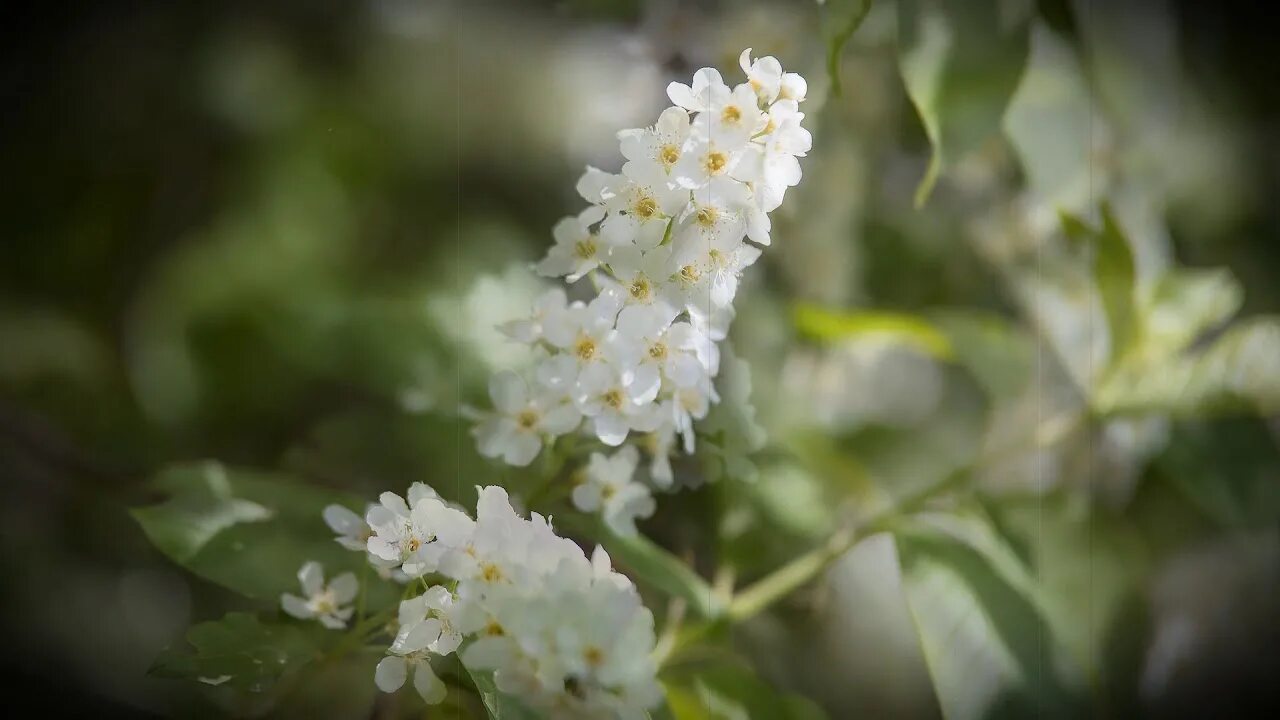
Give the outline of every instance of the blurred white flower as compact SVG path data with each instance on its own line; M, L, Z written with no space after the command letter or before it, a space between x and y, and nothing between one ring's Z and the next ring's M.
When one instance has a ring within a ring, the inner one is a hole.
M322 565L312 560L302 566L297 574L303 593L302 597L286 593L281 595L281 606L286 613L298 619L315 619L328 629L344 629L353 612L353 608L347 605L355 598L360 585L353 573L340 574L327 585L324 581Z
M635 519L650 517L657 506L648 487L634 478L639 461L639 452L635 446L627 445L609 457L593 452L584 472L584 481L576 486L572 493L572 500L576 508L585 512L600 512L607 525L615 532L621 535L635 535Z

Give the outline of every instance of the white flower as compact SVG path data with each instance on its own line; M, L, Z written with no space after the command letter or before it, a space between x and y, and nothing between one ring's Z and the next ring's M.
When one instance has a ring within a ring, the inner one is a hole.
M694 134L701 139L718 141L723 147L732 148L741 147L765 126L766 119L759 109L757 95L751 85L744 83L736 87L727 94L716 94L705 107L700 108L692 124Z
M444 655L452 653L461 645L462 636L455 626L454 617L456 599L445 587L437 585L427 589L422 595L401 602L398 612L399 629L390 649L395 654L405 655L426 649L435 654Z
M628 163L624 168L624 174L613 176L610 184L603 194L604 204L609 212L601 225L600 236L605 243L615 248L633 243L642 248L653 248L662 241L668 221L683 210L688 201L688 190L670 184L663 168L648 164Z
M677 385L688 385L707 375L707 371L695 353L689 352L699 341L689 323L671 323L676 311L668 305L633 305L624 309L618 317L618 336L623 339L613 344L616 356L612 358L619 366L632 368L643 365L651 365Z
M402 687L407 678L410 668L414 673L413 686L426 703L434 705L442 702L448 692L445 684L435 675L426 656L421 654L414 654L409 656L389 655L381 660L375 670L375 682L378 688L384 692L393 692Z
M625 370L610 363L597 363L585 369L579 377L576 401L583 415L591 418L596 435L605 445L616 446L622 444L630 430L646 430L652 416L644 412L646 406L656 398L661 382L659 374L652 366L642 366L632 370Z
M562 288L557 287L549 290L538 297L529 316L499 325L499 330L512 339L525 344L531 344L548 337L554 337L564 332L564 328L570 321L571 308L568 304L565 292Z
M673 423L669 422L660 425L654 430L644 435L639 444L650 458L649 476L654 485L660 488L670 488L674 481L674 475L671 463L671 450L675 441L675 431Z
M281 595L281 606L287 614L300 619L315 619L328 629L343 629L353 612L353 607L343 607L354 599L360 586L354 574L345 573L335 578L328 584L324 582L322 565L311 560L302 566L297 574L303 593L303 598L287 593Z
M669 245L643 251L635 245L614 249L610 255L610 266L618 284L608 286L600 297L613 297L622 303L648 305L656 303L670 303L673 298L674 287L669 283L671 250Z
M781 64L773 56L767 56L751 60L751 48L746 48L739 57L739 65L748 78L748 83L755 93L760 102L767 104L771 103L776 99L782 85L783 70Z
M634 446L628 445L607 458L599 453L593 453L586 468L584 481L576 486L571 495L575 506L586 513L600 511L607 525L620 535L635 535L635 519L649 517L655 510L655 503L648 487L633 479L639 460L639 452Z
M531 394L524 380L510 370L494 374L490 382L490 396L496 409L493 414L472 431L479 441L479 451L487 457L502 457L509 465L526 466L538 455L546 438L564 434L576 428L580 421L580 414L564 395L543 391Z
M598 266L604 250L600 245L598 232L591 228L604 218L604 209L599 206L592 206L575 216L564 218L552 229L555 242L545 258L536 267L538 273L548 277L565 276L568 282L575 282ZM521 340L528 343L532 340Z
M672 106L663 111L653 127L620 131L618 135L621 152L628 162L623 166L623 174L639 173L643 176L651 176L654 168L668 174L680 158L690 133L690 123L687 111Z
M372 533L370 527L361 516L345 506L332 504L323 509L323 518L327 525L339 536L334 540L349 550L365 551L368 540Z
M675 105L691 112L703 111L714 103L722 103L732 92L724 82L719 72L713 68L702 68L694 74L691 86L676 82L669 83L666 93Z

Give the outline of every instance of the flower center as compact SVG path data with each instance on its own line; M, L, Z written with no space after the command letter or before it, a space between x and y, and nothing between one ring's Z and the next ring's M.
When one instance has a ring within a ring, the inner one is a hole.
M659 160L668 169L674 165L679 159L680 155L680 151L679 147L673 144L667 144L662 147L659 152Z
M411 536L408 542L407 546L410 553L416 552L420 548L422 544L421 540L415 536Z
M717 267L724 267L727 263L727 256L726 256L718 250L713 248L708 251L708 257L712 264Z
M584 649L583 657L589 666L597 667L603 663L604 659L604 654L602 650L595 646L589 646Z
M738 107L734 105L729 105L724 107L721 114L722 121L728 124L737 124L742 118L742 114Z
M726 166L728 161L727 155L719 151L711 151L704 156L703 161L703 165L705 172L709 175L716 175L722 173Z
M633 280L629 286L629 292L632 297L639 301L644 301L648 299L651 291L651 286L649 280L644 275L639 275Z
M481 578L486 582L498 582L504 578L502 571L496 564L486 562L481 564L480 568L481 574Z
M589 259L595 257L597 250L597 246L592 235L575 243L574 248L574 252L576 256L582 259Z
M652 197L645 195L636 200L632 208L632 212L638 217L644 219L648 219L652 217L657 213L658 209L657 203Z
M651 358L657 360L661 360L667 356L667 348L664 342L656 342L648 347L648 353Z
M699 208L696 214L696 219L699 225L708 228L715 224L719 216L719 210L713 206L704 206Z
M483 633L487 636L500 636L505 635L505 631L501 624L494 620L490 620L483 629Z
M679 274L683 280L689 283L697 282L700 277L700 272L694 265L685 265L680 269Z
M619 390L615 388L607 391L603 394L602 399L605 404L614 409L618 409L622 407L623 403L623 393Z
M539 414L532 410L526 409L518 414L516 418L517 425L524 430L531 430L538 424L539 418Z
M607 500L614 496L617 492L617 488L611 484L607 484L602 487L601 491L601 495L603 499Z
M594 356L596 352L596 345L593 339L585 335L580 337L574 347L574 353L580 360L587 361L591 360Z

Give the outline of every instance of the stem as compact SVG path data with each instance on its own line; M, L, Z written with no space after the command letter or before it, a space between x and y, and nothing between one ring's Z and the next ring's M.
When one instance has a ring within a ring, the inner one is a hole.
M730 622L738 622L753 616L814 579L859 542L869 536L891 529L902 517L919 509L935 497L954 488L969 477L963 472L957 472L947 478L902 501L896 506L879 512L855 528L840 528L821 546L792 560L785 565L734 596L725 615Z

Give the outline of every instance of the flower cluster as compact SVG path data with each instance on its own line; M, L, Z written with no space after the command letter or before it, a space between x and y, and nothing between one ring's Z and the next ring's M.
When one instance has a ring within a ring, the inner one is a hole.
M669 453L679 443L687 454L694 450L694 426L719 399L713 384L720 362L718 342L728 333L739 276L771 242L769 214L802 176L797 158L806 155L812 142L798 107L808 88L800 75L785 72L774 57L752 59L748 48L739 59L748 80L730 88L714 68L697 70L691 85L671 83L666 91L674 105L664 110L652 127L621 131L618 136L625 163L617 175L589 167L576 185L589 207L554 226L555 243L536 271L574 283L587 276L597 292L589 301L570 301L563 288L551 289L536 302L529 316L501 326L509 337L534 347L539 359L529 378L505 370L492 378L489 391L494 406L475 430L480 453L519 466L530 464L548 441L586 425L605 446L620 446L632 432L649 433L650 477L658 488L673 484ZM607 497L589 487L574 495L578 505L608 508ZM631 499L628 513L613 513L625 525L649 504Z
M418 482L409 490L408 499L386 492L366 515L367 537L364 547L356 546L345 532L336 539L346 547L367 552L372 563L423 579L424 593L400 602L394 640L374 673L377 686L387 692L398 690L409 678L427 703L443 700L446 687L431 668L430 657L457 653L466 669L478 673L492 672L496 688L530 707L555 717L642 718L661 698L651 654L655 643L653 618L629 580L611 569L609 557L598 547L589 559L573 541L557 536L546 518L534 513L527 520L514 511L502 487L481 487L474 517L442 500L431 488ZM338 510L326 510L326 518L345 514Z

